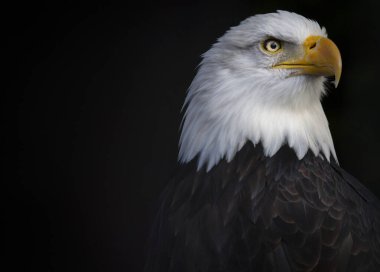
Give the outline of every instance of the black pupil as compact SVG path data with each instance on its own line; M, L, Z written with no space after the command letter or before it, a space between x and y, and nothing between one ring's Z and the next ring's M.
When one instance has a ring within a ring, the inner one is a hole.
M271 42L270 45L271 49L276 49L277 48L277 44L275 42Z

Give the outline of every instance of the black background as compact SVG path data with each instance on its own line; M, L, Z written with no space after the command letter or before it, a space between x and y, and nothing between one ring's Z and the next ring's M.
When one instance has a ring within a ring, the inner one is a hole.
M380 197L379 153L380 149L379 106L380 21L376 1L359 1L343 3L328 1L143 1L139 5L72 2L16 3L3 6L1 20L5 47L3 54L7 59L2 64L6 70L1 95L2 112L1 155L4 200L2 218L6 228L3 232L7 260L12 266L12 271L69 271L141 271L146 247L146 238L155 210L159 193L175 170L181 116L180 112L186 90L195 74L201 56L229 27L254 14L270 12L280 9L294 11L316 20L327 28L329 35L341 50L343 61L343 74L339 88L331 91L323 103L328 118L341 165Z

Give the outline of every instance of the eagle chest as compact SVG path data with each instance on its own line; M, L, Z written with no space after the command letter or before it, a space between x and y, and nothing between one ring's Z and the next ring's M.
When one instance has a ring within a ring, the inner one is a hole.
M291 148L284 147L273 157L265 157L261 147L247 143L230 162L223 160L208 172L203 169L196 171L195 165L190 164L184 167L182 173L173 180L172 191L167 191L166 210L170 232L171 250L175 260L182 260L187 268L195 265L201 267L229 267L233 269L252 267L276 271L276 266L282 263L291 271L295 270L304 271L317 267L326 271L333 267L332 263L337 264L345 255L349 254L345 248L352 249L353 239L364 246L364 242L353 236L353 228L360 229L360 220L355 221L355 215L360 207L360 200L351 198L352 194L342 181L339 175L325 159L309 154L299 161Z

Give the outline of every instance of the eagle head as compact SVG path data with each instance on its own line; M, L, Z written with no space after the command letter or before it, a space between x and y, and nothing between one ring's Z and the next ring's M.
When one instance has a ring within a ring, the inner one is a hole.
M273 156L283 144L287 144L294 150L299 159L302 159L309 149L317 156L322 156L329 160L331 155L337 160L327 121L320 102L325 90L326 77L335 76L334 83L337 87L341 75L342 63L338 48L327 36L325 28L320 27L318 23L295 13L283 11L273 13L256 15L248 18L229 30L204 54L200 67L189 88L185 102L185 112L180 142L179 160L184 163L198 157L198 169L205 165L208 171L222 159L231 160L239 149L248 141L257 144L261 143L266 156Z

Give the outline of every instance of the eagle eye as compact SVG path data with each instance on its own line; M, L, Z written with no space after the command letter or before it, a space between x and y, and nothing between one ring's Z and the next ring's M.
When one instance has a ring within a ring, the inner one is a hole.
M282 47L281 43L280 41L276 39L271 38L266 40L262 43L262 48L263 48L265 52L274 53L278 52Z

